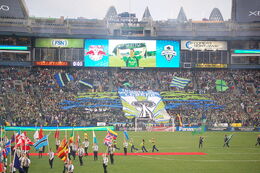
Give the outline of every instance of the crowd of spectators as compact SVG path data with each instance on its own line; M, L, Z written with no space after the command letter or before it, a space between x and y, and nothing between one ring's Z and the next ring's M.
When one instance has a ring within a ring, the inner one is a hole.
M171 79L175 76L191 79L191 83L182 90L188 92L194 92L198 94L207 94L219 105L224 106L224 109L211 109L205 110L201 108L197 109L191 109L185 106L167 110L170 116L175 116L178 112L181 116L184 124L197 124L201 122L202 116L206 116L208 125L212 125L218 123L241 123L245 126L260 126L259 109L259 94L256 89L260 86L259 80L260 74L259 70L211 70L207 69L201 70L195 69L155 69L133 70L110 68L82 68L78 69L74 68L38 68L33 67L29 68L13 67L2 67L0 70L0 89L1 93L0 98L0 106L2 122L6 121L13 125L80 125L96 125L96 122L116 123L123 122L133 122L124 118L124 114L121 109L108 107L83 109L75 108L67 110L61 109L60 103L65 100L76 101L76 95L80 92L85 92L89 93L98 92L112 91L116 92L118 88L127 88L135 90L172 91L181 90L174 87L170 87ZM59 87L53 75L58 73L67 73L73 75L74 81L70 82L64 87ZM215 83L217 79L224 80L229 88L228 90L221 92L216 91ZM77 81L85 79L93 81L93 88L80 88ZM84 103L90 105L94 103Z

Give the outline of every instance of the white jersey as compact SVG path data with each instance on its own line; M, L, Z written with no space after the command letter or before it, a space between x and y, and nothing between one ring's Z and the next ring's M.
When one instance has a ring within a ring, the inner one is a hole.
M103 157L103 164L108 165L108 157Z
M74 166L75 165L71 164L69 165L68 166L68 173L72 173L74 170Z
M22 157L20 161L21 161L21 166L25 167L29 167L31 162L29 158L25 157Z
M85 141L82 143L86 149L87 148L89 147L89 141Z
M128 146L128 142L124 142L123 144L124 148L127 148Z
M78 154L79 156L83 156L84 154L84 150L81 146L78 150Z
M49 152L49 158L51 161L54 157L54 152L50 151L52 152Z
M93 151L98 151L98 145L95 145L91 148L93 148Z

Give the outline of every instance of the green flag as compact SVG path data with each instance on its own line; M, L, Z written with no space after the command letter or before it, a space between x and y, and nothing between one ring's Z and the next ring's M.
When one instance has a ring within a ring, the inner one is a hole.
M128 82L126 82L122 84L126 87L131 87L131 84Z
M192 135L203 134L205 131L205 125L203 125L198 128L194 129L194 131L192 131Z
M218 92L225 91L229 88L226 84L227 83L223 80L216 80L215 85L216 83L216 89Z

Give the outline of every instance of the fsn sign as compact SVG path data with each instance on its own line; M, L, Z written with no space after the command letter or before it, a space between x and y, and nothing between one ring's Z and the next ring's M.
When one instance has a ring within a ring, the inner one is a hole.
M68 45L68 40L66 40L54 39L56 40L52 40L52 46L55 47L67 47Z

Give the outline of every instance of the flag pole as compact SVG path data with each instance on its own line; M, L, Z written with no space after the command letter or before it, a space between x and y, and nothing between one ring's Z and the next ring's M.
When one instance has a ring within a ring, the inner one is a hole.
M12 158L12 151L11 144L11 140L9 140L10 142L10 154L9 152L10 156L10 164L11 166ZM7 162L8 164L8 161Z
M0 128L1 128L1 145L3 141L2 139L2 124Z

